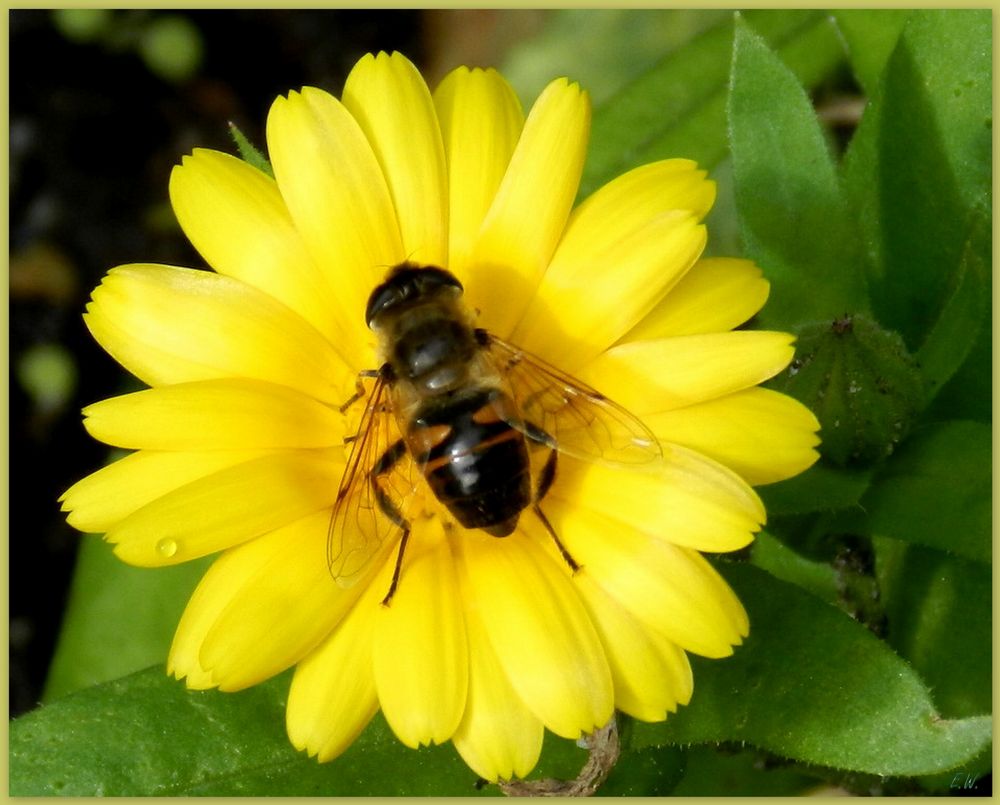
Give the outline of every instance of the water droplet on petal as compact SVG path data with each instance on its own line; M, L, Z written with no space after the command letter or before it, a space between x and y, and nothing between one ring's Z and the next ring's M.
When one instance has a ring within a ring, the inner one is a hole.
M170 558L174 556L178 549L178 544L175 540L168 538L164 538L159 541L156 546L157 551L163 558Z

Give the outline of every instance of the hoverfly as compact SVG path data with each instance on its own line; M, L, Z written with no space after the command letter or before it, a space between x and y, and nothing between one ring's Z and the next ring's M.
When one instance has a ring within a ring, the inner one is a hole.
M573 571L579 569L539 506L555 478L558 452L578 458L628 464L648 462L662 455L657 439L640 420L598 392L534 356L475 326L473 315L462 300L463 286L451 272L435 266L418 266L407 262L394 267L369 296L365 320L378 337L382 367L360 373L357 393L340 408L342 412L366 395L362 378L373 379L357 434L348 439L352 446L332 512L327 544L327 559L331 573L342 587L356 583L389 537L400 539L392 581L382 604L388 604L398 584L411 523L405 516L407 502L422 479L460 525L502 537L512 534L524 510L532 509ZM545 450L546 457L537 478L533 478L529 447Z

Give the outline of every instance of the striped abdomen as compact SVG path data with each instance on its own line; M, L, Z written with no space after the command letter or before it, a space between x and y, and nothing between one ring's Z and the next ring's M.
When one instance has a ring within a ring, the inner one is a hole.
M495 536L507 536L515 529L520 512L532 502L529 458L524 436L499 417L496 404L502 392L487 388L467 390L455 395L443 395L425 400L408 427L406 438L407 445L435 495L464 527L482 529Z

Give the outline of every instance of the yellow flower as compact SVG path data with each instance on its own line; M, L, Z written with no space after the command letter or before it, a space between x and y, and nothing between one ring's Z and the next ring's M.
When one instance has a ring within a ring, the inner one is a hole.
M751 486L793 476L814 462L817 422L804 406L758 385L790 363L793 338L774 332L732 331L763 306L769 287L752 262L701 258L715 185L689 160L672 159L640 167L609 183L573 210L590 125L587 95L564 78L550 83L525 118L513 91L497 72L459 68L431 94L414 66L399 54L363 57L348 78L341 101L314 87L275 100L266 125L275 180L227 154L198 149L172 172L169 195L181 226L215 273L161 265L127 265L112 269L94 293L86 323L103 348L151 388L85 408L86 428L97 440L137 451L74 485L62 498L72 526L105 534L120 559L141 566L164 566L219 552L185 611L170 652L168 670L192 687L239 690L296 665L288 701L287 730L295 746L328 761L344 751L380 708L399 739L410 746L451 740L470 767L486 779L524 777L538 760L544 728L573 740L605 724L616 708L641 720L662 720L693 694L687 652L723 658L749 631L741 603L698 551L727 552L748 545L766 515ZM344 588L332 579L327 560L327 531L361 404L341 413L361 371L378 368L375 337L363 321L367 298L391 267L404 262L445 267L461 280L478 325L573 374L640 417L661 443L663 459L632 469L562 457L542 509L581 570L573 572L536 516L521 516L516 532L503 539L457 526L425 485L391 605L382 606L397 557L388 543L364 582Z

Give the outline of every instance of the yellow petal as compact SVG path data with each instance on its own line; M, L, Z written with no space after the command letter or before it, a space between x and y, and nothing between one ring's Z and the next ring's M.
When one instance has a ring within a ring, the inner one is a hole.
M60 498L63 511L69 512L67 520L71 526L85 532L103 533L146 504L186 484L229 467L244 463L268 454L267 450L215 450L203 452L165 452L143 451L129 455L86 477L69 488Z
M480 231L469 266L468 300L473 309L481 311L481 325L503 337L509 335L535 290L562 234L577 192L589 135L590 109L588 96L576 85L560 78L548 85L530 112L506 173Z
M593 193L574 211L567 228L566 237L571 240L580 239L574 247L582 256L586 250L579 248L589 242L594 233L587 233L593 227L609 227L612 231L627 232L640 227L651 218L669 211L684 210L691 212L698 220L702 220L712 207L716 195L715 182L706 178L706 173L691 160L674 158L646 164L620 175ZM607 242L606 235L597 233L597 243ZM619 237L610 235L611 244Z
M378 709L378 704L372 665L372 646L377 610L389 584L393 562L383 563L381 570L364 590L362 596L327 640L297 666L289 692L286 713L286 725L289 737L293 745L324 762L335 758L348 748L362 731Z
M219 614L202 642L200 665L211 672L221 690L234 691L256 684L295 664L327 637L353 604L363 588L342 588L333 579L326 563L326 542L331 513L323 510L267 534L252 543L273 543L282 547L248 573L231 581L231 599Z
M201 665L201 650L205 636L242 586L258 569L283 554L283 545L277 540L257 539L224 552L211 566L201 580L189 601L176 631L167 660L167 672L179 679L186 679L188 687L201 690L218 685L210 671Z
M299 93L291 92L287 99L280 97L272 104L267 123L267 140L277 183L292 217L317 265L327 272L338 302L337 314L356 326L359 340L346 351L361 350L365 332L363 317L368 296L388 268L406 259L389 188L371 146L357 122L338 100L322 90L306 87Z
M389 605L380 608L376 616L373 650L374 671L380 704L387 721L401 741L412 748L431 743L443 743L451 737L460 722L465 704L468 678L468 649L452 555L439 519L416 519L405 554L399 584Z
M609 346L651 309L689 268L705 246L705 228L697 225L714 202L715 186L692 161L676 159L648 164L624 174L598 190L573 212L563 237L542 280L535 298L511 339L570 370Z
M578 373L580 377L636 415L667 410L718 397L756 385L780 372L794 356L793 336L784 333L764 331L737 331L684 336L618 344L592 361Z
M670 211L648 221L644 227L628 232L612 249L600 250L596 242L589 256L582 253L560 260L561 246L525 315L512 337L514 342L570 371L592 359L610 346L650 310L676 279L692 265L704 247L707 233L690 212Z
M484 779L492 781L527 776L537 763L543 743L544 729L542 723L524 704L512 687L490 643L473 602L474 594L463 588L463 597L466 601L465 614L469 651L469 674L468 697L462 721L452 738L455 747L465 762ZM467 584L466 574L459 573L457 578Z
M119 396L83 408L86 429L94 438L120 447L159 450L192 450L259 448L306 448L335 446L344 442L344 417L338 411L288 387L245 378L222 378L162 387Z
M158 566L176 564L242 543L333 504L343 470L343 462L326 451L290 451L267 456L225 469L181 487L142 507L107 532L106 539L115 545L115 553L126 562L141 566Z
M747 630L746 614L736 597L698 552L648 536L586 509L563 513L559 525L553 524L572 556L583 567L579 573L588 576L637 620L686 650L709 657L729 656Z
M623 341L639 341L679 335L689 335L730 330L746 322L762 308L769 295L769 284L758 267L750 260L717 257L700 259L648 315L623 337Z
M666 453L663 462L642 471L587 463L560 456L556 481L541 505L553 523L582 507L615 519L617 527L638 530L660 539L704 551L721 552L739 549L749 543L765 518L764 508L759 498L743 479L725 467L697 453L675 445L665 445Z
M357 370L348 370L324 336L288 308L247 284L215 273L157 265L125 265L111 270L94 292L85 320L94 337L120 364L151 386L223 377L249 377L289 386L324 401L339 405L349 396Z
M574 580L592 620L600 635L614 680L616 709L644 721L661 721L680 704L689 701L693 686L693 676L685 654L678 646L645 628L616 601L599 587L585 571Z
M534 533L529 537L524 531L535 527L534 518L524 518L516 533L500 540L479 531L463 532L458 542L473 599L470 605L479 613L490 642L510 682L526 705L551 731L573 740L604 725L613 712L613 691L610 673L599 638L564 568L559 566L538 544Z
M400 53L374 55L368 53L353 68L345 84L342 98L344 106L354 116L371 145L383 172L397 213L404 254L413 262L447 266L448 225L447 178L441 133L429 91L422 77L412 63Z
M644 416L644 421L661 440L687 446L731 468L753 485L770 483L794 476L811 466L818 458L816 448L820 440L817 434L819 424L812 412L793 398L768 389L752 388L734 394L686 407Z
M349 322L331 313L337 310L329 284L313 262L294 225L273 179L233 156L208 149L197 149L171 172L169 189L173 209L186 235L210 266L220 273L243 281L282 302L308 321L334 345L343 343Z
M684 211L699 222L709 210L715 198L715 183L707 179L705 173L689 160L671 159L645 165L623 174L597 190L574 211L567 224L565 232L547 273L559 274L572 271L579 261L590 260L595 252L604 260L613 259L621 243L659 217Z
M434 93L434 100L442 131L448 167L449 189L449 268L464 280L475 240L506 171L524 123L520 102L510 86L496 70L461 67L447 74Z

